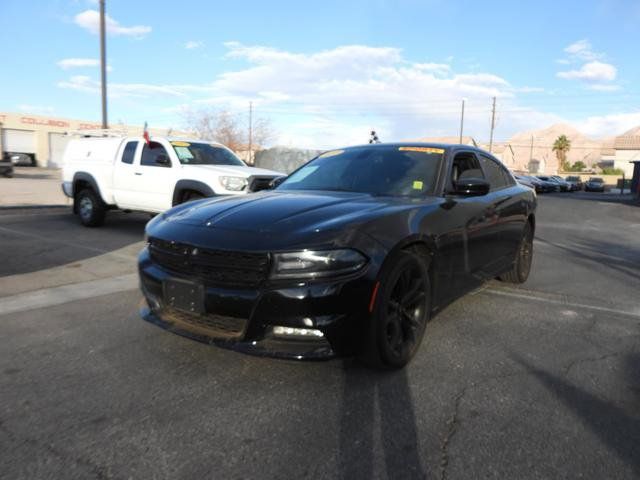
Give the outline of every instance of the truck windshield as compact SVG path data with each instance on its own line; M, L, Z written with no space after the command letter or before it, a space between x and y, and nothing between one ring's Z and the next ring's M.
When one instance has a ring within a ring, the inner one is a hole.
M180 141L173 141L171 143L181 164L198 165L219 165L242 166L246 166L244 162L237 157L234 153L227 149L219 146L215 146L207 143L196 143Z

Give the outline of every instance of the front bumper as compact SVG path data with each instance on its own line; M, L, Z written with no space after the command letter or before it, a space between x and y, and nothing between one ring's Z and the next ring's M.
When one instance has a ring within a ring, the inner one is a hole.
M61 185L62 190L66 197L73 198L73 187L71 182L64 181Z
M139 272L141 289L148 304L140 312L143 319L175 333L202 342L251 354L296 359L323 359L360 353L368 331L369 319L368 306L375 279L375 268L370 264L361 271L353 275L336 279L325 279L311 282L291 281L287 283L267 283L256 289L235 289L204 285L205 299L205 313L201 315L189 314L170 308L164 300L163 283L167 279L185 278L162 269L150 259L149 251L145 248L139 255ZM295 329L311 329L322 332L322 336L313 335L308 337L276 335L272 329L277 326Z

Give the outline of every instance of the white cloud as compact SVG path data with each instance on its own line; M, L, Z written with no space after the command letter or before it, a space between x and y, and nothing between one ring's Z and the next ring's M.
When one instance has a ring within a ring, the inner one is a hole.
M57 62L57 65L64 70L75 68L94 67L100 67L100 60L93 58L66 58L68 59L63 59ZM110 66L107 66L107 72L112 70Z
M590 84L585 87L590 90L604 92L611 92L621 90L621 86L616 84Z
M120 25L120 23L112 18L108 15L105 15L105 22L107 33L116 36L129 36L137 38L141 38L150 33L152 29L150 26L140 25L127 27ZM77 25L94 34L98 34L100 29L100 13L96 10L87 10L78 14L74 17L74 21Z
M449 64L433 63L418 63L414 64L414 68L424 72L428 72L441 75L446 75L451 71L451 67Z
M446 63L409 62L399 49L353 45L304 54L262 46L248 46L230 41L227 56L246 61L246 66L219 74L211 82L199 84L141 84L109 83L109 93L111 97L153 98L144 105L154 105L154 110L180 116L185 109L206 106L228 110L245 117L249 101L253 101L256 115L271 118L281 136L277 143L291 142L300 147L329 148L345 144L366 142L373 127L384 141L431 136L458 135L461 98L466 98L465 133L481 140L489 138L491 97L498 97L497 138L507 138L517 131L542 127L567 120L540 108L525 108L516 96L523 92L540 92L541 88L511 85L507 79L491 73L471 73L458 71ZM75 76L58 84L62 87L99 95L99 83L89 76ZM601 81L588 84L611 85ZM179 107L171 108L170 98Z
M617 75L617 71L616 67L610 64L597 61L593 61L585 64L579 70L574 70L558 72L557 77L565 79L575 79L590 82L606 82L615 80Z
M17 106L18 110L22 112L33 114L47 115L52 113L55 111L54 107L50 106L37 105L25 104L21 104Z
M640 112L614 114L599 116L590 116L585 120L576 124L576 127L581 131L589 135L598 136L609 136L618 135L636 126L640 125Z
M593 61L602 58L603 54L593 51L591 43L587 39L583 39L577 41L570 45L563 50L572 58L581 60L586 61Z
M108 83L108 94L112 97L116 98L123 97L138 97L142 98L156 95L161 96L183 97L187 94L183 90L190 90L190 86L183 87L179 86L158 85L134 83L127 84L123 83ZM67 81L58 82L57 87L96 94L100 92L100 83L88 76L82 75L71 76Z
M185 43L184 46L185 49L195 49L200 48L204 46L204 43L200 41L198 41L190 40Z

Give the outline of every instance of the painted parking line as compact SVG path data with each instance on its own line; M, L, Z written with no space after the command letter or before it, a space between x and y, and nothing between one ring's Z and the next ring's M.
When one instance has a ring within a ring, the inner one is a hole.
M42 289L6 297L0 298L0 316L20 312L43 308L120 292L138 289L138 274L128 274L109 278Z
M575 308L578 309L583 309L613 314L627 316L635 318L640 318L640 308L626 309L620 309L603 306L570 301L569 299L565 299L553 298L542 293L526 290L521 293L499 289L489 288L480 289L477 293L482 294L499 296L520 299L530 301Z
M44 242L56 244L64 246L71 246L71 247L101 254L110 254L128 260L135 260L137 257L114 252L104 249L92 247L86 245L65 240L57 240L47 236L24 232L23 231L0 226L0 232L5 232L16 235L40 240ZM139 243L142 247L142 242Z

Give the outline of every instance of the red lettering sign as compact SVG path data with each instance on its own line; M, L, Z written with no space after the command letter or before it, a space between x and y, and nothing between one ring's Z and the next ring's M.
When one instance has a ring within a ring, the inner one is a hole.
M56 127L68 128L70 126L69 122L61 120L49 119L41 119L33 117L24 117L24 116L20 118L21 123L35 125L55 126Z
M81 123L78 126L78 130L93 130L100 129L102 128L101 124Z

